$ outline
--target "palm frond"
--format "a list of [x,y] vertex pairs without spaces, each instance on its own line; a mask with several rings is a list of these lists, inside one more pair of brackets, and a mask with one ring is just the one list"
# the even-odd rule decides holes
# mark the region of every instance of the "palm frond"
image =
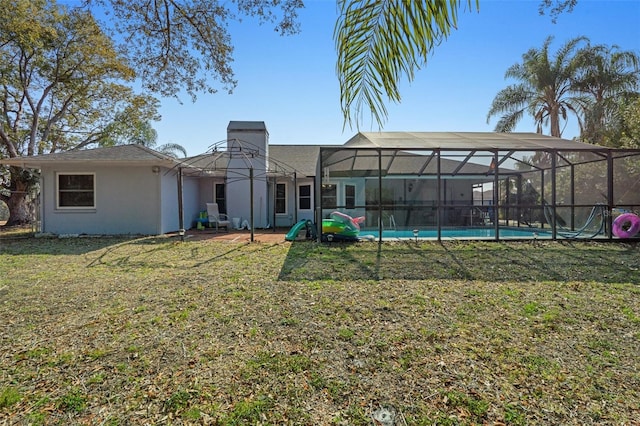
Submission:
[[487,115],[487,124],[493,116],[504,113],[508,115],[518,112],[524,111],[531,103],[535,93],[530,91],[526,84],[520,84],[518,85],[511,85],[499,92],[494,99]]
[[[427,58],[432,49],[443,41],[457,25],[458,10],[464,0],[415,1],[399,0],[338,0],[340,15],[334,31],[334,37],[338,54],[337,71],[341,92],[341,106],[346,124],[359,126],[364,110],[368,108],[373,118],[381,128],[388,115],[385,100],[397,102],[401,100],[399,82],[404,77],[412,81],[417,70],[427,63]],[[465,0],[471,9],[474,2],[478,9],[478,0]]]
[[494,129],[495,132],[509,132],[513,131],[520,120],[523,116],[524,110],[519,110],[502,116],[497,123]]
[[173,158],[179,158],[178,153],[184,154],[181,157],[187,157],[187,153],[186,149],[182,146],[178,144],[174,143],[166,143],[157,147],[157,151],[162,153]]

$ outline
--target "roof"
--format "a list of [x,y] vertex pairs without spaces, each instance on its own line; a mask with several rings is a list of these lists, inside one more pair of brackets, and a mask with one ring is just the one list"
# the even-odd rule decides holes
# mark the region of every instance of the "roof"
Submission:
[[[269,173],[295,172],[300,176],[312,177],[316,175],[316,167],[321,148],[329,148],[339,150],[343,148],[353,149],[383,148],[406,152],[393,154],[394,159],[388,167],[397,170],[415,170],[417,166],[421,173],[428,173],[433,164],[424,157],[405,151],[438,149],[449,150],[486,151],[492,150],[513,151],[532,151],[550,149],[578,151],[600,151],[608,148],[532,133],[453,132],[452,132],[359,132],[343,145],[269,145],[270,159]],[[225,151],[214,152],[177,160],[140,145],[123,145],[110,147],[64,152],[37,156],[0,159],[0,164],[39,168],[43,165],[64,162],[68,163],[121,164],[135,165],[139,164],[160,165],[167,167],[183,166],[207,171],[214,175],[219,174],[224,175],[229,159]],[[263,121],[231,121],[228,129],[251,130],[267,130]],[[377,162],[360,153],[357,169],[373,168],[377,170]],[[484,165],[479,165],[477,170],[471,169],[473,163],[465,161],[464,169],[454,168],[456,173],[472,172],[480,172]],[[352,158],[354,154],[345,151],[340,155]]]
[[[316,175],[316,167],[320,149],[319,145],[269,145],[269,169],[268,173],[278,175],[295,173],[300,177],[311,177]],[[204,174],[210,176],[224,176],[230,160],[231,156],[240,156],[238,152],[232,153],[229,151],[225,150],[223,151],[214,151],[179,160],[179,165],[185,167],[184,173]],[[250,155],[246,160],[247,166],[251,161]]]
[[[324,154],[322,166],[328,168],[328,173],[334,177],[376,177],[379,166],[384,176],[407,176],[435,176],[439,174],[451,176],[489,176],[492,172],[491,166],[492,154],[478,155],[461,154],[453,155],[438,159],[434,152],[424,153],[405,151],[400,149],[383,151],[381,156],[375,151],[357,148],[341,150]],[[515,171],[505,167],[500,167],[500,174],[509,174]]]
[[275,160],[295,170],[297,174],[304,176],[311,177],[316,175],[316,169],[321,145],[270,145],[269,148],[270,159]]
[[230,121],[227,128],[227,131],[267,131],[266,125],[264,121]]
[[33,156],[28,156],[4,159],[0,159],[0,163],[15,166],[39,168],[44,165],[64,162],[70,164],[78,163],[111,164],[115,163],[133,165],[147,164],[152,165],[163,165],[171,168],[176,162],[176,160],[149,148],[136,144],[80,150],[74,150],[56,153]]
[[462,132],[359,132],[345,143],[343,147],[358,148],[385,148],[409,150],[414,149],[454,149],[477,150],[535,150],[554,149],[578,151],[584,150],[593,151],[598,149],[599,147],[585,143],[533,133]]

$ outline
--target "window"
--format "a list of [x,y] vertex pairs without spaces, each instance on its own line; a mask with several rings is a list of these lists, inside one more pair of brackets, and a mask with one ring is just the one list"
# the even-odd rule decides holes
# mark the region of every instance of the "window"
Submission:
[[215,184],[215,201],[218,205],[220,213],[225,214],[227,213],[226,208],[225,188],[225,184]]
[[286,201],[286,184],[282,183],[277,183],[276,185],[275,206],[275,210],[276,214],[287,214]]
[[311,185],[299,185],[299,210],[311,210]]
[[329,209],[337,207],[337,186],[334,184],[322,184],[321,201],[321,205],[323,209]]
[[57,176],[57,208],[95,208],[95,174],[91,173],[59,173]]
[[355,207],[356,194],[355,185],[345,185],[345,208],[348,209],[354,209]]

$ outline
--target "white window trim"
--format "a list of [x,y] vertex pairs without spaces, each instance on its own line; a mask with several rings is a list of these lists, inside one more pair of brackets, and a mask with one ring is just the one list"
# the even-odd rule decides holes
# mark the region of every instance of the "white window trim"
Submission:
[[[58,210],[94,210],[97,208],[96,197],[97,188],[96,181],[96,172],[55,172],[55,186],[56,208]],[[59,176],[62,175],[89,175],[93,176],[93,206],[60,206],[60,199]]]
[[[322,189],[322,185],[330,185],[335,186],[336,192],[336,205],[339,205],[339,202],[341,193],[341,186],[340,186],[338,181],[327,181],[329,182],[324,182],[321,184],[320,191],[320,201],[322,205],[323,198]],[[327,207],[323,205],[322,208],[326,210]],[[330,210],[334,207],[329,207]]]
[[[297,199],[297,207],[299,211],[304,212],[308,212],[313,211],[314,198],[313,189],[313,185],[310,183],[305,183],[301,184],[298,184]],[[302,186],[309,186],[310,192],[309,196],[310,202],[310,208],[308,209],[302,209],[300,206],[300,187]]]
[[223,199],[225,203],[225,208],[227,205],[227,198],[226,194],[227,190],[227,185],[225,181],[219,180],[221,181],[214,181],[213,184],[213,201],[219,204],[220,205],[219,201],[218,203],[217,193],[218,186],[224,186],[224,190]]
[[[344,183],[342,187],[343,194],[341,194],[342,196],[343,204],[345,208],[354,209],[357,204],[357,185],[354,183]],[[347,187],[350,186],[354,188],[354,196],[353,194],[354,207],[351,208],[347,207]]]
[[[275,190],[275,194],[277,197],[277,191],[278,185],[284,185],[285,189],[284,193],[285,193],[284,199],[285,203],[285,211],[283,212],[276,212],[276,216],[287,216],[289,213],[289,201],[288,184],[285,180],[285,182],[276,182],[274,190]],[[276,207],[274,204],[274,211]],[[273,198],[277,201],[276,197]]]

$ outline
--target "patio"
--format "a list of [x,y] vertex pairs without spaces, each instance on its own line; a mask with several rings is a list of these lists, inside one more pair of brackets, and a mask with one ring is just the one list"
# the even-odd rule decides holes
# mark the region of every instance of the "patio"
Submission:
[[[213,229],[208,229],[202,230],[193,229],[185,232],[185,241],[201,241],[205,240],[218,241],[232,243],[246,243],[251,242],[251,232],[248,230],[238,230],[232,229],[228,232],[222,231],[217,232]],[[264,229],[254,230],[254,242],[267,243],[281,243],[285,241],[284,236],[288,230],[281,228],[274,229]],[[178,233],[172,233],[168,236],[179,238],[180,237]]]

